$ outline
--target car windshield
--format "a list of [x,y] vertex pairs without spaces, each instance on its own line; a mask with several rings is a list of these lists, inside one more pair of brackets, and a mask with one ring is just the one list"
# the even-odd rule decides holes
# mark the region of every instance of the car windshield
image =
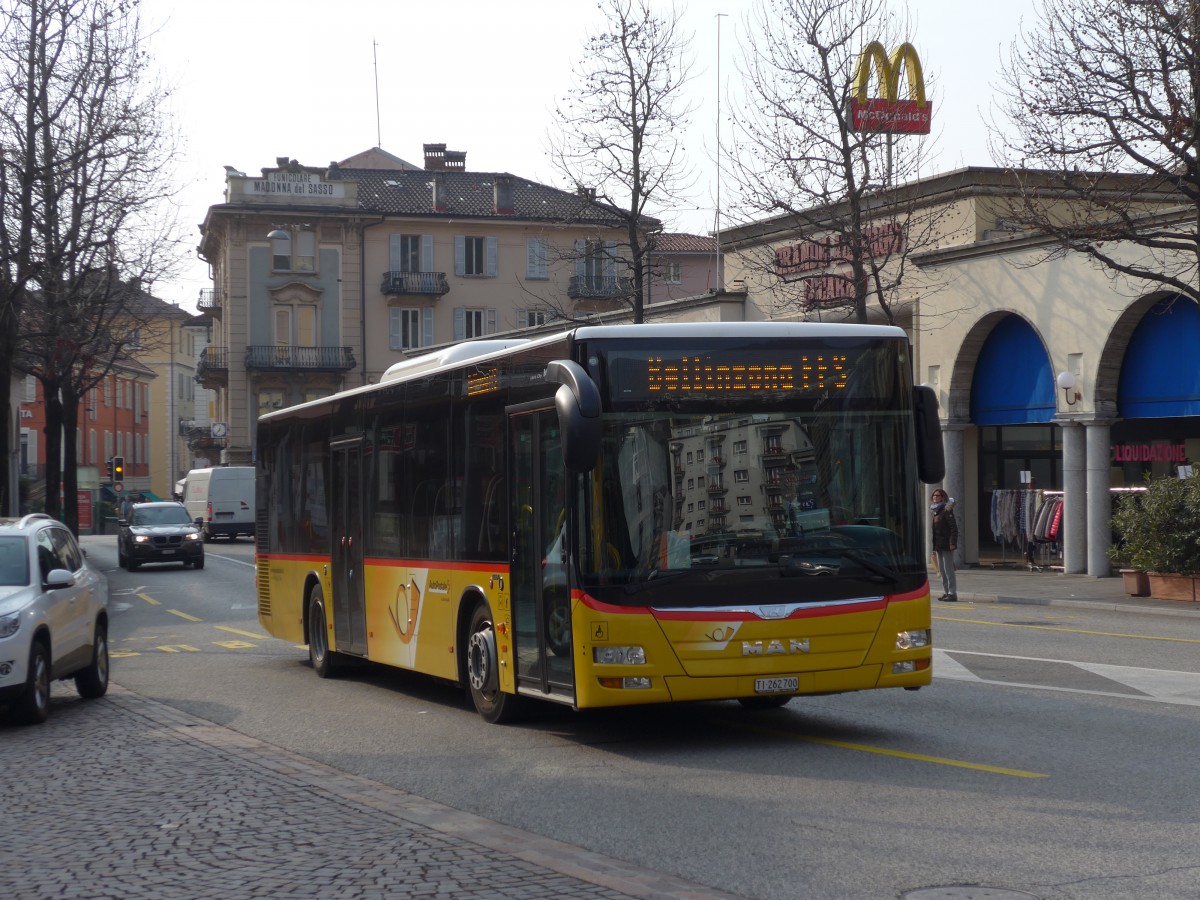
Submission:
[[0,586],[23,586],[29,584],[28,552],[25,537],[0,537]]
[[186,509],[182,507],[160,507],[158,508],[135,508],[132,514],[131,525],[140,526],[188,525],[192,522]]

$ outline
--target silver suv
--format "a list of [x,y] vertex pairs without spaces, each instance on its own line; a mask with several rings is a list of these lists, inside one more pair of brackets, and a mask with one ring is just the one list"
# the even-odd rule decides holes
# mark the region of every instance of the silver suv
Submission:
[[73,678],[77,689],[84,698],[99,698],[107,692],[109,673],[108,640],[108,587],[106,578],[90,566],[69,528],[45,514],[31,514],[18,519],[0,517],[0,706],[7,705],[10,716],[23,723],[42,723],[49,713],[51,680]]

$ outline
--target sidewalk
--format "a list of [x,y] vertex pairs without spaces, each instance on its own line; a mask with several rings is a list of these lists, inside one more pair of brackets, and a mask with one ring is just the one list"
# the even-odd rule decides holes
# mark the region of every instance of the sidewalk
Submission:
[[56,683],[50,720],[35,727],[0,726],[6,774],[6,863],[0,867],[0,898],[74,897],[167,900],[201,898],[348,898],[453,897],[457,900],[496,898],[666,898],[737,900],[729,895],[456,810],[316,762],[113,685],[102,701],[82,701],[71,688]]
[[[1148,597],[1133,597],[1126,594],[1121,577],[1098,578],[1085,575],[1066,575],[1054,570],[1032,571],[1027,568],[998,568],[982,567],[957,569],[956,573],[959,601],[1012,603],[1016,604],[1076,606],[1121,611],[1200,617],[1200,603],[1152,599]],[[941,577],[931,568],[929,578],[935,607],[940,606],[936,599],[941,593]]]

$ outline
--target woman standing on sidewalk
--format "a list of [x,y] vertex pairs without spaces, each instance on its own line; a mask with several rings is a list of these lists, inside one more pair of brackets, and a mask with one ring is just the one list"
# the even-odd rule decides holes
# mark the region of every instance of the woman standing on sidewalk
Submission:
[[958,529],[953,510],[954,502],[943,489],[935,489],[931,495],[932,529],[933,546],[936,556],[937,566],[942,580],[944,592],[938,600],[948,602],[957,601],[954,555],[958,538]]

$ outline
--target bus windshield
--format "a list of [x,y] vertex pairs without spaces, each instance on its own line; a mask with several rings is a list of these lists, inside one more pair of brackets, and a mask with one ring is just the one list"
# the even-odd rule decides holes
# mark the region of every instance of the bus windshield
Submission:
[[790,412],[774,400],[757,412],[749,402],[740,410],[689,414],[673,410],[606,413],[599,465],[584,478],[578,523],[580,581],[584,589],[606,602],[635,605],[682,606],[727,605],[736,598],[782,603],[879,595],[919,589],[926,576],[915,462],[911,457],[912,425],[911,412],[833,403]]

